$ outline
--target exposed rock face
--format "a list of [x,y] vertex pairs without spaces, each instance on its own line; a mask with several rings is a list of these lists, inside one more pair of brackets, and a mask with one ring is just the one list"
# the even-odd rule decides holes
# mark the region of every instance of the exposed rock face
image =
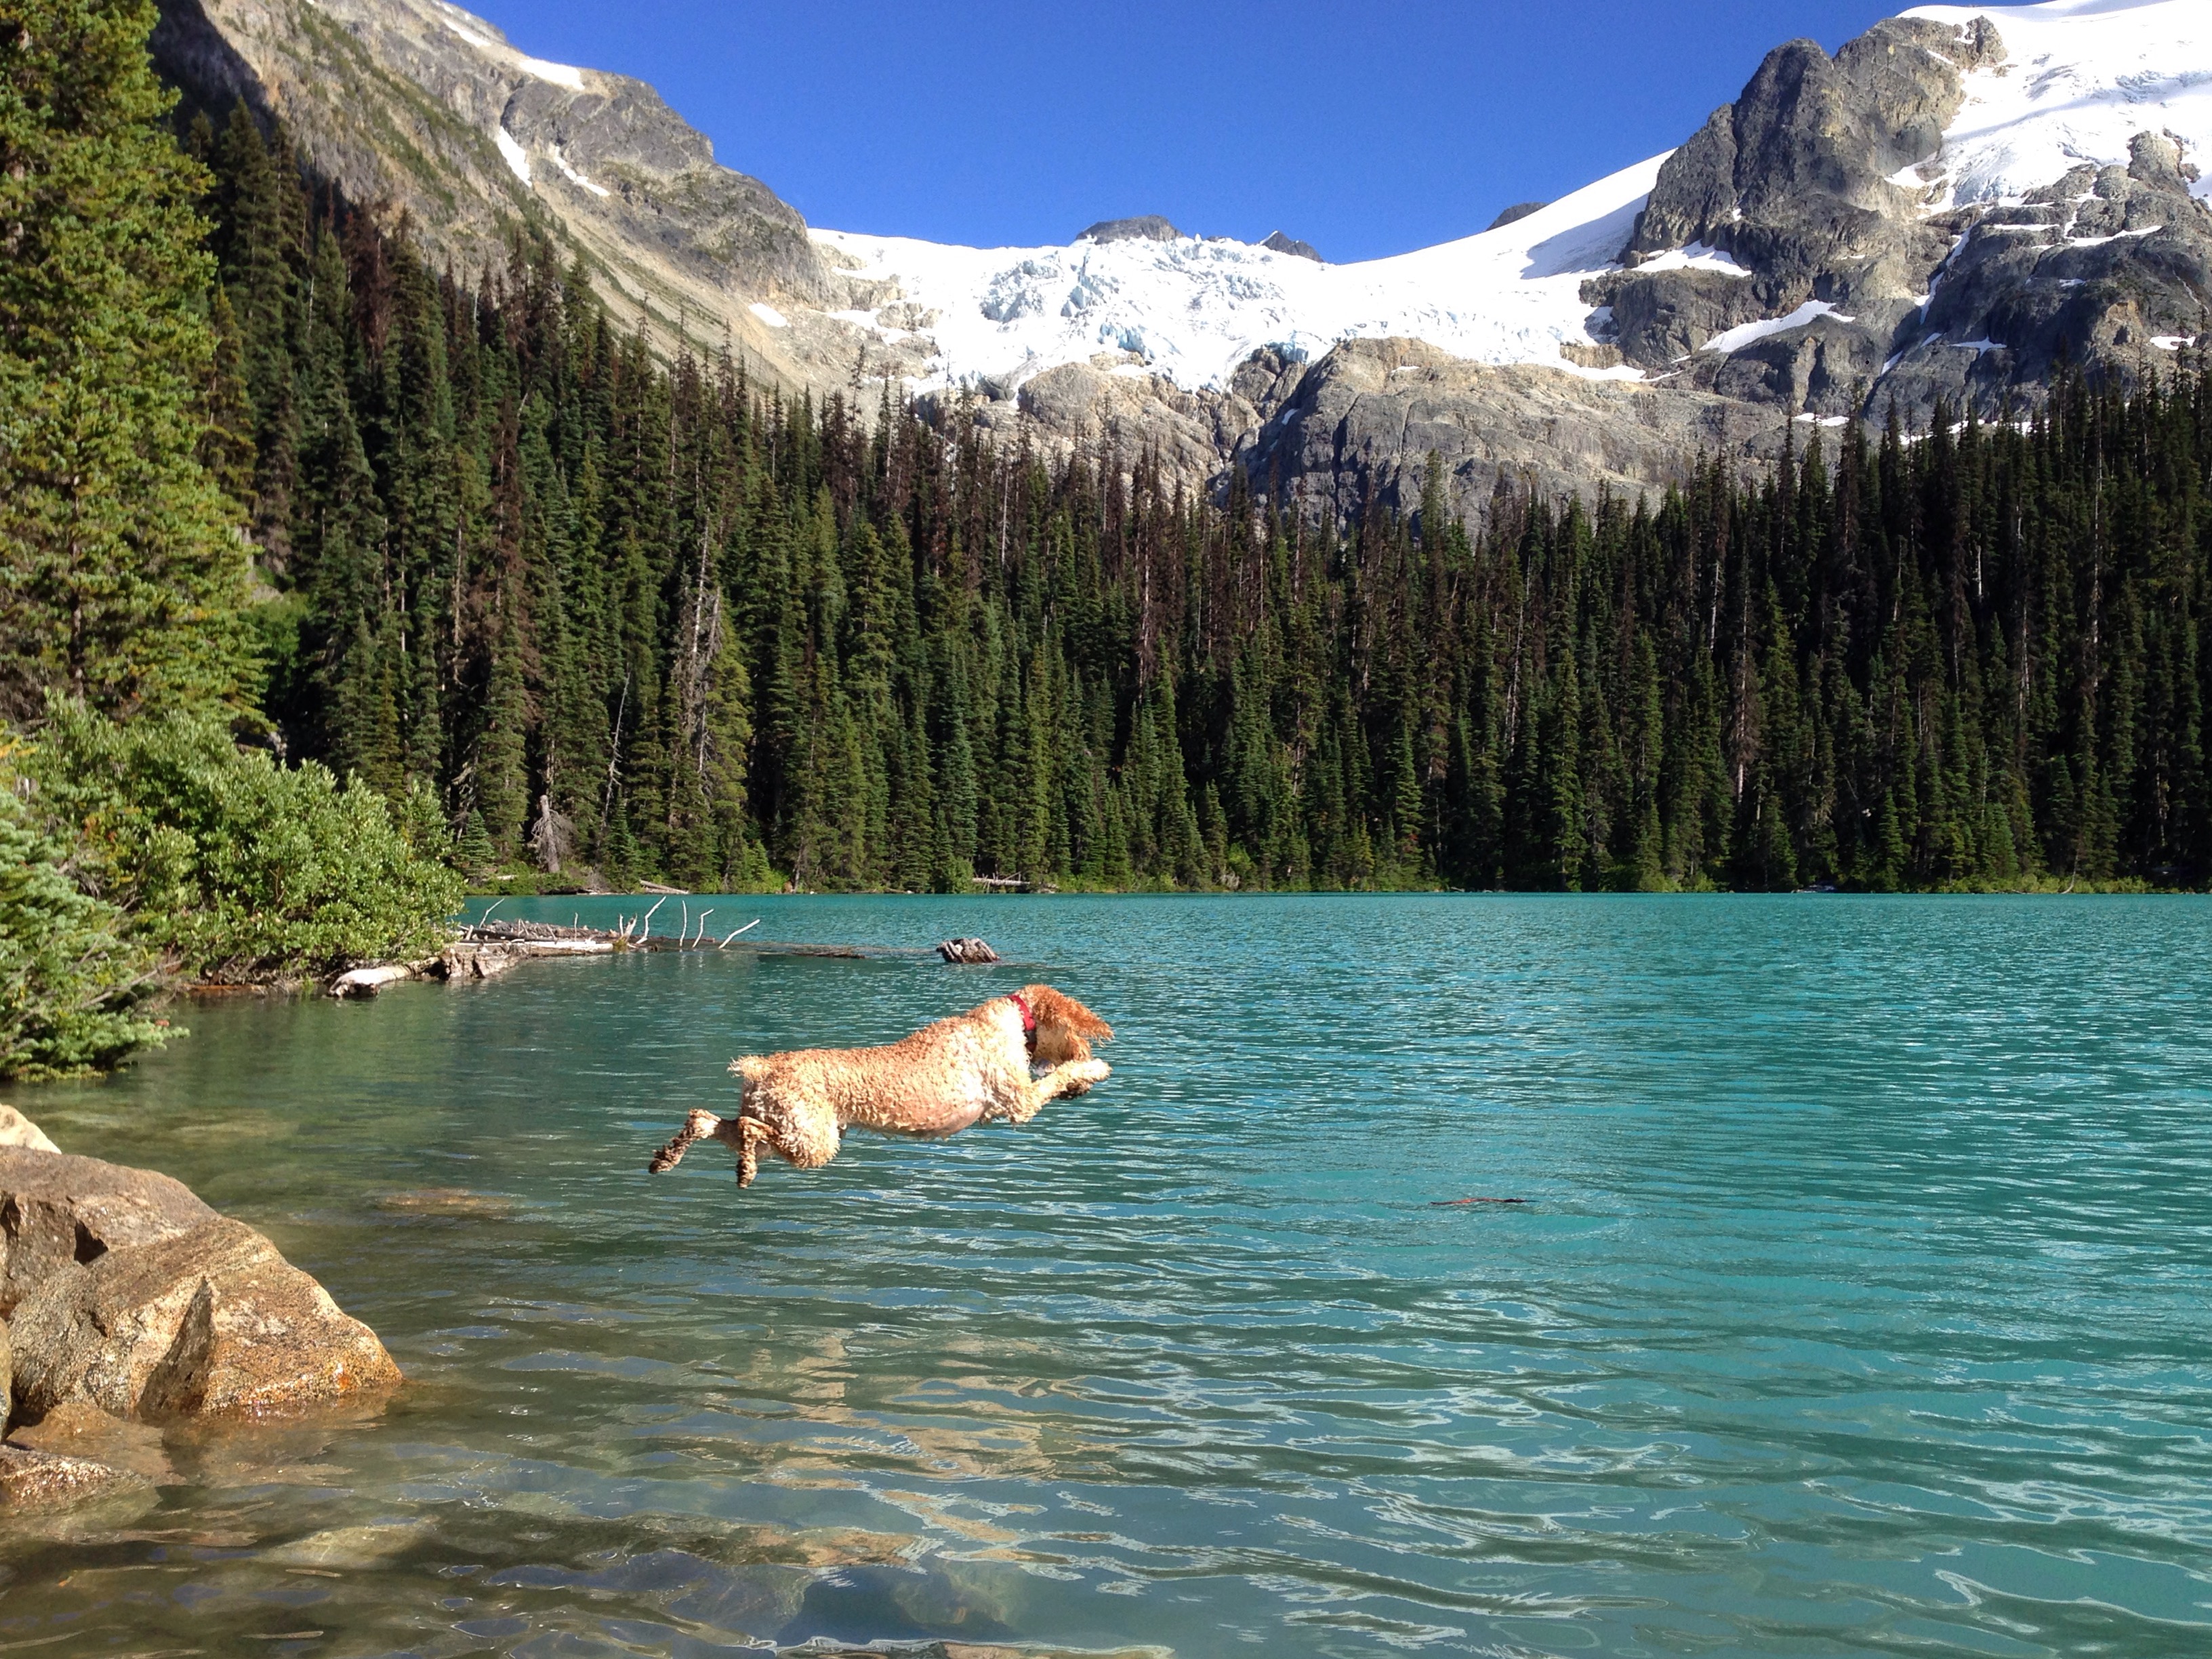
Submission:
[[[2195,172],[2168,137],[2140,134],[2129,167],[2080,167],[2014,206],[1975,204],[1928,212],[1926,177],[1964,97],[1966,72],[2005,62],[2004,42],[1985,18],[1959,27],[1900,18],[1877,25],[1829,58],[1811,41],[1794,41],[1771,52],[1743,92],[1667,162],[1623,254],[1626,268],[1584,285],[1601,334],[1627,363],[1731,399],[1831,416],[1880,417],[1890,403],[1923,424],[1940,401],[1993,415],[2008,402],[2033,405],[2061,359],[2130,382],[2142,377],[2154,340],[2189,337],[2203,328],[2212,295],[2212,213],[2189,193]],[[1727,257],[1699,267],[1642,270],[1644,263],[1686,246]]]
[[218,1218],[216,1213],[179,1182],[157,1173],[64,1154],[0,1148],[0,1316],[12,1317],[25,1297],[65,1268],[94,1262],[116,1250],[161,1242]]
[[447,980],[489,980],[507,972],[529,953],[526,946],[518,944],[457,943],[446,947],[440,957],[435,972]]
[[1291,256],[1306,258],[1317,263],[1325,263],[1316,249],[1306,241],[1291,237],[1279,228],[1264,239],[1261,245],[1273,251]]
[[[1257,417],[1252,407],[1237,397],[1207,392],[1187,392],[1122,360],[1107,357],[1090,364],[1063,364],[1026,380],[1017,391],[987,385],[971,412],[979,427],[1013,445],[1028,437],[1054,447],[1115,431],[1125,457],[1155,450],[1166,473],[1200,490],[1221,471],[1223,459]],[[956,417],[966,401],[956,396],[937,395],[921,400],[923,412],[941,422]]]
[[70,1406],[87,1405],[118,1418],[155,1419],[278,1411],[387,1390],[400,1381],[398,1370],[368,1328],[343,1314],[316,1281],[287,1263],[266,1238],[242,1223],[217,1217],[171,1237],[108,1252],[86,1266],[71,1262],[50,1275],[18,1305],[12,1321],[17,1412],[35,1419]]
[[1869,280],[1878,287],[1897,273],[1882,261],[1914,228],[1905,210],[1917,204],[1920,193],[1895,181],[1899,172],[1934,157],[1964,98],[1963,71],[2002,58],[2002,43],[1984,19],[1960,29],[1922,20],[1892,19],[1847,44],[1832,60],[1812,40],[1795,40],[1771,52],[1736,101],[1716,112],[1704,128],[1668,161],[1630,239],[1626,257],[1634,261],[1696,241],[1727,252],[1759,270],[1778,301],[1824,275],[1838,288],[1833,298],[1851,300]]
[[2212,211],[2189,192],[2197,171],[2161,134],[2138,135],[2128,167],[2077,167],[2014,209],[1993,209],[1977,221],[1932,277],[1929,305],[1907,320],[1894,368],[1883,384],[1907,407],[1928,407],[1938,398],[1988,410],[2010,395],[2045,383],[2063,359],[2134,380],[2156,352],[2153,342],[2193,337],[2204,328],[2212,295]]
[[1181,239],[1184,234],[1163,216],[1150,215],[1099,222],[1085,229],[1077,239],[1103,242],[1139,240],[1166,242]]
[[627,77],[539,63],[513,49],[493,26],[432,0],[162,0],[152,50],[161,71],[220,118],[241,96],[258,112],[283,118],[307,167],[359,204],[404,213],[429,254],[469,274],[505,265],[509,228],[529,224],[552,234],[600,269],[600,295],[623,319],[652,318],[669,340],[681,313],[718,339],[725,325],[752,356],[799,385],[823,377],[794,358],[793,341],[750,309],[752,303],[778,300],[830,307],[843,290],[809,239],[803,217],[757,180],[716,164],[709,141],[678,118],[652,88]]
[[1369,499],[1411,511],[1418,503],[1428,455],[1437,454],[1462,507],[1486,501],[1502,477],[1553,492],[1608,488],[1632,495],[1679,482],[1696,453],[1758,453],[1778,446],[1785,416],[1687,391],[1581,380],[1536,367],[1472,364],[1420,342],[1393,339],[1346,341],[1300,375],[1291,395],[1237,451],[1237,461],[1261,489],[1279,480],[1310,504],[1354,517]]
[[1502,210],[1485,229],[1495,230],[1514,223],[1539,211],[1551,204],[1547,201],[1527,201],[1510,205]]

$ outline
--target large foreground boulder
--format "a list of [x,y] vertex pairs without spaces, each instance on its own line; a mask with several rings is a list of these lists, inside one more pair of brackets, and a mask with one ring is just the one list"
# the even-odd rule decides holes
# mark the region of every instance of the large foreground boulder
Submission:
[[216,1218],[216,1213],[180,1182],[158,1173],[61,1153],[0,1146],[0,1316],[10,1316],[27,1295],[64,1267],[94,1262],[112,1251],[167,1239]]
[[88,1262],[69,1261],[51,1273],[17,1305],[11,1322],[16,1413],[38,1419],[66,1406],[88,1405],[120,1418],[155,1421],[214,1415],[250,1415],[356,1399],[387,1391],[401,1380],[398,1368],[369,1328],[343,1314],[316,1281],[286,1261],[269,1240],[241,1222],[213,1215],[197,1226],[155,1241],[108,1250]]

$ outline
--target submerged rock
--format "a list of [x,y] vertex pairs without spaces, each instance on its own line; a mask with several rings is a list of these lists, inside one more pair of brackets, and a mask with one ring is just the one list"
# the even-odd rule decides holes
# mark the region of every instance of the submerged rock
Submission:
[[80,1402],[122,1418],[161,1419],[278,1411],[386,1392],[401,1380],[398,1370],[369,1328],[343,1314],[316,1281],[286,1261],[270,1240],[241,1222],[213,1216],[189,1231],[58,1267],[23,1299],[12,1319],[17,1411],[34,1419]]
[[161,1428],[147,1424],[127,1422],[89,1405],[79,1403],[57,1410],[35,1425],[17,1428],[9,1437],[7,1445],[52,1455],[103,1465],[155,1485],[175,1484],[179,1476],[170,1462]]
[[151,1484],[146,1478],[105,1463],[0,1443],[0,1509],[13,1510],[42,1510],[70,1507],[97,1498],[130,1492],[150,1492]]
[[505,1195],[477,1192],[469,1189],[450,1188],[415,1189],[389,1194],[377,1200],[377,1208],[392,1212],[452,1216],[505,1217],[514,1213],[514,1200]]

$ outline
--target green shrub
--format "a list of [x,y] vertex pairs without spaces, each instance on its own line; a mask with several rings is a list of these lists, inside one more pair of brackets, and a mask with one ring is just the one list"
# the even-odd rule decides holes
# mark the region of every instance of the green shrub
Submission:
[[342,788],[327,769],[312,763],[289,769],[264,752],[240,750],[220,717],[179,714],[119,726],[72,702],[51,702],[46,724],[19,763],[33,786],[33,808],[55,841],[75,843],[70,866],[82,888],[124,912],[131,936],[158,953],[169,970],[192,980],[243,982],[335,971],[353,962],[423,956],[436,949],[464,896],[461,881],[447,866],[416,846],[378,793],[359,784]]
[[58,849],[27,822],[24,808],[13,791],[0,791],[0,1078],[44,1079],[111,1069],[138,1047],[159,1044],[173,1033],[137,1011],[158,985],[151,952],[120,936],[124,920],[117,908],[81,893],[61,865]]

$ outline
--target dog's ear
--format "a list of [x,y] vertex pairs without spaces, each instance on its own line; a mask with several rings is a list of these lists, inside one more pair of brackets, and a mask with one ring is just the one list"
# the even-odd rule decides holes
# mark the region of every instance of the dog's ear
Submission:
[[1057,1025],[1083,1037],[1110,1040],[1115,1035],[1108,1024],[1079,1002],[1047,985],[1025,986],[1022,994],[1032,1010],[1041,1030],[1047,1025]]

